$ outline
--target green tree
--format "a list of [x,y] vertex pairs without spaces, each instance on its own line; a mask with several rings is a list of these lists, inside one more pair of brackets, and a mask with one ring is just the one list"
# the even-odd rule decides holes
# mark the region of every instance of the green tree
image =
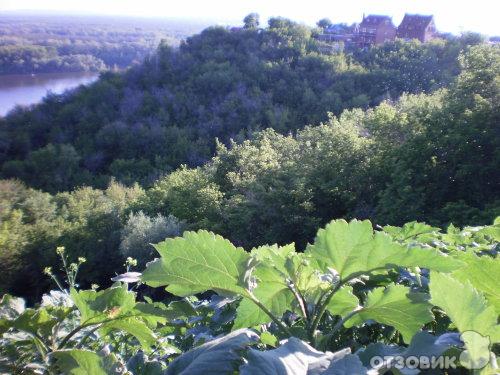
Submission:
[[137,260],[139,265],[143,268],[149,260],[153,258],[154,250],[152,244],[165,240],[166,238],[179,236],[182,232],[184,227],[183,223],[171,215],[167,217],[159,214],[154,217],[149,217],[141,211],[137,213],[130,213],[126,223],[121,232],[120,252],[125,257],[131,257]]
[[243,21],[244,23],[244,28],[247,29],[256,29],[259,27],[260,23],[260,18],[259,14],[255,13],[250,13],[245,17]]
[[141,210],[152,215],[160,213],[166,216],[172,215],[198,228],[212,228],[217,226],[221,219],[220,212],[223,195],[218,186],[212,182],[210,173],[206,170],[201,168],[193,169],[189,169],[184,166],[165,177],[157,181],[153,187],[147,191],[146,195],[135,205],[135,209]]
[[318,27],[319,27],[324,30],[325,29],[332,25],[332,21],[328,18],[322,18],[316,23]]
[[[442,107],[426,115],[423,130],[395,150],[390,162],[390,182],[381,194],[378,210],[382,221],[399,223],[411,218],[443,224],[459,219],[461,225],[465,221],[471,222],[472,217],[456,217],[452,215],[457,204],[467,207],[475,219],[479,219],[473,208],[482,210],[489,206],[490,213],[474,224],[481,224],[492,219],[495,214],[500,183],[497,171],[500,164],[500,156],[498,152],[500,146],[497,128],[500,113],[499,102],[500,51],[496,47],[476,46],[462,56],[461,61],[463,71],[448,93],[442,97]],[[450,216],[444,215],[446,211]]]

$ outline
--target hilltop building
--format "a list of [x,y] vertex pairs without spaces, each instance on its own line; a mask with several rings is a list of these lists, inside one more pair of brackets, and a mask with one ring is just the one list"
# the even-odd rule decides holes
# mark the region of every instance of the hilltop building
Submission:
[[396,37],[401,38],[407,40],[417,39],[422,42],[426,42],[434,38],[436,34],[436,29],[433,17],[432,15],[426,16],[414,14],[405,14],[403,19],[397,30]]
[[345,24],[336,24],[325,28],[323,34],[320,34],[318,37],[319,40],[327,42],[343,42],[347,44],[352,43],[358,30],[358,25],[356,24],[349,26]]
[[394,40],[397,30],[390,17],[382,15],[368,15],[367,17],[363,16],[363,20],[359,25],[357,29],[357,33],[354,39],[356,45],[361,48],[367,47],[376,44],[383,44],[384,42]]
[[393,41],[397,38],[408,40],[417,39],[424,43],[436,37],[437,31],[435,26],[434,19],[432,15],[427,16],[414,14],[406,14],[398,28],[394,25],[391,17],[383,15],[373,15],[363,16],[361,23],[350,26],[343,24],[338,24],[332,25],[324,29],[322,34],[318,35],[318,40],[325,42],[324,44],[352,46],[350,47],[365,48],[374,45],[382,44],[388,41]]

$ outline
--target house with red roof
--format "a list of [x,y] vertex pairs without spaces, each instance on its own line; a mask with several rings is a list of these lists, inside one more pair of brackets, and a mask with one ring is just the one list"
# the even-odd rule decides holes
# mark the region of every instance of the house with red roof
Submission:
[[322,34],[318,35],[318,40],[328,44],[342,44],[359,48],[364,48],[385,43],[389,41],[393,41],[397,38],[408,40],[416,39],[422,42],[426,42],[436,37],[437,32],[433,16],[431,15],[406,14],[398,28],[394,25],[391,17],[384,15],[373,15],[363,16],[361,23],[350,26],[338,24],[330,26],[324,29]]
[[367,15],[369,16],[364,16],[362,21],[358,26],[355,41],[356,45],[361,48],[367,47],[376,44],[382,44],[387,41],[391,41],[395,39],[397,29],[393,23],[391,17],[383,15]]
[[427,16],[415,14],[405,14],[405,15],[401,23],[397,29],[396,37],[407,40],[417,39],[422,42],[426,42],[434,38],[436,34],[436,27],[434,21],[434,19],[432,15]]

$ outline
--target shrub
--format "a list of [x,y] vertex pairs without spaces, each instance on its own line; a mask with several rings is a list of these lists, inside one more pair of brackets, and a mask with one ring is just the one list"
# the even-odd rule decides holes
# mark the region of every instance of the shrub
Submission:
[[149,217],[141,211],[137,213],[130,213],[127,222],[122,230],[121,235],[120,252],[125,257],[131,257],[138,260],[139,264],[144,266],[146,261],[152,258],[154,250],[152,244],[157,243],[169,237],[174,237],[181,234],[184,226],[184,224],[172,215],[166,217],[160,214],[154,217]]

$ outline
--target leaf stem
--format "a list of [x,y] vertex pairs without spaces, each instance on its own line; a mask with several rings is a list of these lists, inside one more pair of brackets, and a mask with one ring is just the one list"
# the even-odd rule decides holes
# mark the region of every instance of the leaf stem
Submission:
[[98,325],[97,326],[88,331],[85,335],[81,340],[80,343],[75,347],[78,349],[82,348],[91,335],[101,327],[102,326]]
[[305,301],[305,299],[299,290],[293,285],[288,285],[288,287],[293,294],[298,303],[301,310],[303,316],[306,321],[310,320],[309,319]]
[[134,317],[141,316],[140,314],[136,314],[134,315],[126,315],[113,318],[110,318],[99,322],[91,323],[85,323],[81,325],[78,326],[74,329],[66,336],[65,336],[58,347],[58,350],[63,349],[64,347],[70,339],[80,331],[85,328],[95,325],[100,325],[99,328],[106,323],[107,323],[118,320],[123,319]]
[[336,333],[337,331],[341,329],[341,328],[344,324],[346,322],[351,318],[362,310],[362,308],[363,307],[359,306],[352,311],[343,318],[336,323],[331,332],[332,335]]
[[310,329],[309,336],[313,338],[321,320],[327,308],[329,303],[334,295],[344,284],[347,280],[345,281],[340,281],[337,285],[324,295],[326,297],[323,302],[318,301],[319,305],[316,312]]
[[293,335],[287,326],[279,319],[268,309],[250,292],[248,290],[248,296],[252,302],[253,302],[265,313],[269,316],[272,320],[280,329],[283,333],[289,337],[293,336]]
[[[340,280],[336,286],[328,292],[323,294],[318,302],[319,306],[315,311],[315,315],[310,331],[310,336],[313,337],[326,310],[330,301],[335,293],[344,285],[350,281],[362,275],[369,275],[373,272],[379,269],[384,269],[387,267],[378,267],[367,271],[352,274],[344,280]],[[322,300],[324,295],[326,297],[322,303],[321,298]]]

